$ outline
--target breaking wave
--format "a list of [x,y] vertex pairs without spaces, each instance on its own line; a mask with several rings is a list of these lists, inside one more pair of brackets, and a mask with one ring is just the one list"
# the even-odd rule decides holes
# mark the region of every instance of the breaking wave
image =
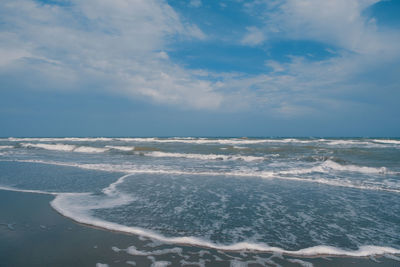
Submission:
[[144,154],[147,156],[158,157],[162,157],[183,158],[193,159],[206,160],[233,160],[254,161],[261,161],[266,159],[263,157],[252,156],[236,155],[229,155],[207,154],[201,154],[183,153],[179,153],[157,152],[150,152],[152,153],[148,153]]

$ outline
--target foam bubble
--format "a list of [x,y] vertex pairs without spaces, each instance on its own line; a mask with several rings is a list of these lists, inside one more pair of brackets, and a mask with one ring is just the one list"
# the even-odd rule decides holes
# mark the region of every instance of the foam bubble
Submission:
[[288,261],[292,263],[296,263],[300,265],[300,266],[307,267],[313,267],[313,264],[309,262],[304,261],[299,259],[288,259]]
[[152,267],[165,267],[170,265],[173,263],[166,261],[156,261],[152,258],[150,258],[153,262],[151,266]]

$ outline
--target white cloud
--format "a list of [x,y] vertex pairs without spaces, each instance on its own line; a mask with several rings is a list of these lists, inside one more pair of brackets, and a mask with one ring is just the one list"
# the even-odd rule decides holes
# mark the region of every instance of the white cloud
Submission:
[[363,13],[368,7],[380,1],[381,0],[339,0],[331,1],[309,0],[280,0],[271,2],[264,1],[265,5],[270,8],[264,8],[265,27],[272,33],[277,33],[285,38],[301,40],[311,40],[325,43],[343,48],[353,52],[367,54],[396,49],[393,40],[386,41],[391,37],[392,33],[385,32],[377,29],[375,18],[367,18]]
[[190,0],[189,6],[190,5],[191,7],[195,7],[197,8],[201,6],[202,6],[202,1],[200,0]]
[[[107,90],[112,93],[123,94],[133,98],[142,98],[159,103],[197,109],[255,110],[277,116],[302,116],[319,113],[323,110],[331,110],[357,105],[357,98],[344,99],[347,94],[373,95],[380,90],[389,90],[393,85],[390,79],[369,80],[369,73],[382,76],[386,70],[393,80],[396,68],[390,72],[391,66],[398,67],[400,35],[396,32],[385,32],[378,28],[373,21],[364,17],[362,10],[377,1],[319,1],[315,0],[259,1],[269,6],[263,9],[263,25],[259,27],[248,27],[246,35],[240,40],[243,45],[255,46],[260,45],[273,38],[291,40],[313,40],[342,48],[331,53],[332,57],[324,60],[312,61],[302,57],[291,57],[287,63],[270,60],[265,62],[265,74],[251,75],[240,73],[217,73],[204,70],[188,70],[174,63],[168,53],[169,40],[176,39],[204,40],[208,37],[195,25],[186,22],[163,0],[72,1],[70,6],[45,5],[29,0],[2,0],[0,6],[0,74],[5,73],[16,80],[22,76],[31,87],[65,90]],[[400,85],[397,77],[396,86]]]
[[108,90],[118,94],[125,94],[134,98],[141,97],[162,103],[194,108],[214,109],[218,107],[222,100],[222,96],[213,91],[213,83],[205,80],[199,80],[195,74],[174,64],[164,50],[168,45],[168,40],[175,38],[198,39],[206,38],[205,34],[195,25],[183,22],[179,16],[165,1],[159,0],[73,1],[67,6],[44,4],[29,0],[10,1],[6,0],[0,3],[0,68],[0,72],[24,74],[26,79],[41,80],[39,88],[55,90],[63,88],[86,90],[90,84],[99,86],[88,90]]
[[242,37],[241,43],[245,45],[255,46],[260,44],[264,42],[266,38],[265,34],[264,33],[261,29],[258,28],[253,26],[254,27],[247,27],[247,32],[243,38]]

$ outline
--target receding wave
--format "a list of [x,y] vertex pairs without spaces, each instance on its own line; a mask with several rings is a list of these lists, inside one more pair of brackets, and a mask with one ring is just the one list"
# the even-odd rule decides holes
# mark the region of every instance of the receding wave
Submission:
[[251,156],[237,155],[230,155],[208,154],[203,154],[181,153],[174,153],[162,152],[159,151],[155,152],[147,153],[144,155],[154,157],[162,157],[183,158],[193,159],[206,160],[234,160],[253,161],[261,161],[265,159],[264,157]]
[[223,250],[230,251],[238,251],[245,250],[282,253],[290,255],[303,256],[310,256],[325,255],[363,257],[372,255],[395,254],[400,253],[400,250],[392,247],[370,246],[362,246],[357,250],[350,251],[335,247],[322,245],[311,247],[293,251],[277,247],[273,247],[263,243],[241,242],[227,245],[217,244],[201,238],[191,236],[173,237],[167,237],[159,233],[144,228],[127,226],[97,218],[92,215],[91,210],[101,208],[110,208],[115,207],[129,203],[135,199],[118,192],[115,185],[122,183],[129,175],[125,175],[102,190],[105,196],[99,201],[100,196],[86,193],[63,193],[57,194],[56,198],[51,202],[51,206],[60,213],[65,216],[80,223],[102,228],[114,231],[118,231],[147,237],[169,243],[186,244]]

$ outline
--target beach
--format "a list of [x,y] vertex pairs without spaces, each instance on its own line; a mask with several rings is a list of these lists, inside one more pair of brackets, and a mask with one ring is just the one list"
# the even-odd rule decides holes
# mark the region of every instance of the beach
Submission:
[[382,257],[315,257],[309,258],[257,252],[227,252],[193,246],[185,246],[173,244],[163,244],[157,241],[137,236],[90,227],[76,223],[69,219],[64,217],[51,208],[49,202],[55,197],[50,195],[0,190],[0,234],[1,238],[0,247],[0,266],[95,266],[101,264],[108,264],[108,266],[157,266],[279,266],[312,266],[307,264],[318,266],[398,266],[400,262],[393,259]]

